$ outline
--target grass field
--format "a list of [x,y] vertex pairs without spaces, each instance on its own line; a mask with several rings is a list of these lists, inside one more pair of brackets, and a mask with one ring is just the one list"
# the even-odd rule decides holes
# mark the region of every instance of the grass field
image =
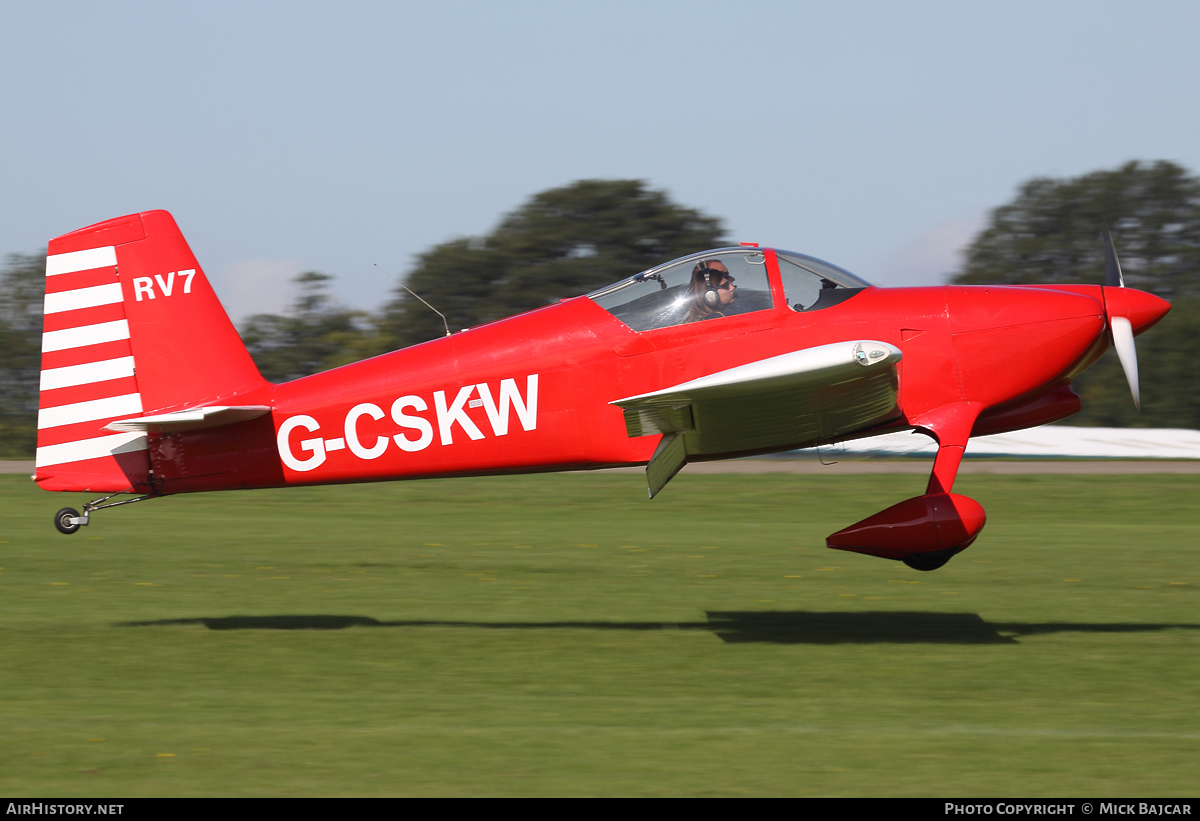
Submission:
[[984,503],[990,521],[976,545],[934,573],[823,548],[825,535],[924,488],[923,476],[690,476],[684,473],[651,503],[638,475],[575,475],[481,479],[176,497],[100,513],[72,538],[52,530],[52,511],[85,499],[39,492],[26,478],[0,475],[0,792],[11,795],[720,794],[1008,796],[1195,796],[1200,764],[1200,476],[964,476],[955,489]]

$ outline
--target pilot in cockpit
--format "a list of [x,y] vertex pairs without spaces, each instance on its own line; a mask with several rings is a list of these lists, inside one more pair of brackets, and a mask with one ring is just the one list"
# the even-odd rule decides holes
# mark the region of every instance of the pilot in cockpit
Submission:
[[730,315],[732,304],[736,297],[735,279],[720,260],[702,260],[693,268],[691,281],[689,287],[690,307],[687,322],[692,322]]

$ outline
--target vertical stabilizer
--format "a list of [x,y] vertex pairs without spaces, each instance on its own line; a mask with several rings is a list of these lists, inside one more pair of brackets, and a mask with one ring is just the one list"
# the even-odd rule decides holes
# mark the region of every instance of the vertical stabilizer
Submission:
[[164,211],[151,211],[99,223],[52,240],[48,249],[36,478],[43,489],[111,492],[152,490],[145,432],[113,433],[104,426],[118,419],[235,400],[267,387],[170,214]]

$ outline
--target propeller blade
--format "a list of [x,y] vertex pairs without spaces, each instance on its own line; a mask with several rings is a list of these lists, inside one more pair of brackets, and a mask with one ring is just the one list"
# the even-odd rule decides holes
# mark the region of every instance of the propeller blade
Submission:
[[1114,347],[1124,371],[1131,391],[1136,408],[1140,411],[1140,399],[1138,369],[1134,339],[1131,323],[1127,317],[1113,316],[1110,320],[1110,329]]
[[1119,261],[1110,232],[1106,226],[1103,233],[1106,247],[1105,249],[1106,259],[1106,272],[1105,285],[1109,287],[1125,287],[1123,281],[1123,277]]

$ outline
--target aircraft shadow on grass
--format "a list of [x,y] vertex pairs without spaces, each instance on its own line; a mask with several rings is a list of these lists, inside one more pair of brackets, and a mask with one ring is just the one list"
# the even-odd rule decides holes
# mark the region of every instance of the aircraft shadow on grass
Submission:
[[708,621],[669,623],[584,621],[566,622],[482,622],[427,620],[384,621],[362,616],[321,615],[229,616],[225,617],[174,619],[120,623],[125,627],[202,625],[211,630],[335,630],[353,627],[447,627],[506,630],[552,630],[559,629],[637,631],[686,630],[713,632],[726,643],[828,644],[924,643],[939,644],[1015,644],[1020,637],[1066,632],[1097,633],[1138,633],[1177,629],[1200,629],[1198,624],[1068,623],[987,622],[977,614],[922,612],[870,612],[848,613],[792,611],[708,611]]

